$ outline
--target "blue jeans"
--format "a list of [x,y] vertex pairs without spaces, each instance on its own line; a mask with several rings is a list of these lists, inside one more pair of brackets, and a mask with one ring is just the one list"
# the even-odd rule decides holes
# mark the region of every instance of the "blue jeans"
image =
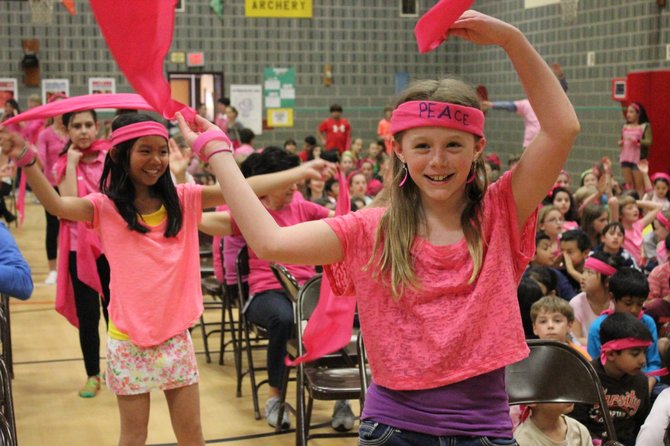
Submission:
[[384,424],[375,422],[371,420],[366,420],[361,422],[359,430],[359,445],[362,446],[518,446],[518,443],[513,439],[508,439],[485,437],[470,437],[436,436],[410,431],[398,429]]

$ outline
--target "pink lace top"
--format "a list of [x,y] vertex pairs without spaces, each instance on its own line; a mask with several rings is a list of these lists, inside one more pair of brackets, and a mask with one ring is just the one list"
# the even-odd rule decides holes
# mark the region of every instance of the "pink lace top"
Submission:
[[636,126],[634,127],[624,126],[622,132],[622,138],[623,142],[620,155],[620,162],[630,162],[635,164],[639,164],[641,151],[639,142],[643,136],[644,128],[643,126]]
[[392,299],[387,277],[377,278],[365,268],[371,255],[377,228],[385,208],[372,208],[326,220],[340,240],[344,254],[344,261],[324,268],[337,295],[356,295],[362,330],[374,379],[377,384],[395,390],[429,389],[454,383],[498,369],[526,357],[528,352],[522,327],[516,293],[517,282],[533,254],[536,215],[530,216],[519,234],[511,183],[511,174],[507,173],[489,188],[485,196],[483,216],[484,258],[481,271],[474,284],[467,284],[473,267],[465,240],[446,246],[435,246],[418,236],[411,250],[416,274],[421,284],[421,290],[407,290],[398,301]]

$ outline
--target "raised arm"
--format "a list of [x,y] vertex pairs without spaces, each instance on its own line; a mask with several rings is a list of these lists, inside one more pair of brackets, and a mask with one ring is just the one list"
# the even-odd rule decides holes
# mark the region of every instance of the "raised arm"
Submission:
[[573,143],[579,131],[579,122],[572,106],[552,71],[520,31],[513,26],[474,11],[466,11],[454,24],[449,31],[449,35],[454,35],[479,44],[497,44],[505,50],[513,64],[532,107],[536,114],[541,127],[539,134],[527,147],[513,172],[512,187],[516,203],[518,220],[521,225],[534,210],[553,185],[572,148]]
[[[75,221],[92,221],[93,215],[93,206],[89,200],[76,197],[61,197],[53,188],[42,172],[37,163],[31,161],[22,168],[27,180],[33,192],[48,212],[60,218]],[[37,157],[36,153],[29,154],[31,150],[22,137],[15,133],[0,132],[0,140],[3,152],[16,161],[19,166],[21,161],[31,156]]]
[[662,208],[662,203],[659,203],[650,201],[638,200],[636,203],[638,207],[642,208],[647,212],[642,219],[642,226],[643,228],[647,226],[652,223],[658,213]]
[[[227,203],[247,243],[261,259],[296,264],[329,264],[342,260],[342,249],[338,238],[329,226],[324,221],[312,221],[288,227],[280,227],[267,211],[241,173],[230,151],[231,147],[229,142],[217,140],[208,142],[202,150],[209,159],[210,166],[216,176]],[[180,130],[189,144],[193,145],[198,135],[188,127],[181,114],[177,114]],[[215,130],[215,126],[202,118],[196,117],[198,126],[205,131]]]

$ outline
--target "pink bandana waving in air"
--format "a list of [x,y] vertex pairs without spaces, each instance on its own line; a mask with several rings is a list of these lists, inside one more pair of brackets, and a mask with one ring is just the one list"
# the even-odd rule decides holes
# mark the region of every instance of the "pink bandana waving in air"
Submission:
[[178,110],[189,122],[195,118],[195,111],[172,99],[169,85],[164,76],[164,60],[172,41],[176,0],[118,0],[114,1],[104,0],[91,0],[90,4],[108,46],[119,67],[135,90],[150,104],[167,119],[172,119]]
[[424,53],[431,51],[439,46],[446,38],[444,29],[450,27],[465,11],[469,9],[475,0],[441,0],[417,21],[414,31],[415,37],[417,41],[419,52]]

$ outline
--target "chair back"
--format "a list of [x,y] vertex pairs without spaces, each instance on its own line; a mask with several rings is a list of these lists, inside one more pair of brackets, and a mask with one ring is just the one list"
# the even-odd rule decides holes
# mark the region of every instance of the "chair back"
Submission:
[[305,321],[309,319],[317,306],[319,300],[322,277],[322,274],[317,274],[306,282],[299,290],[297,297],[297,321]]
[[282,265],[274,263],[270,263],[270,268],[278,281],[281,284],[282,288],[293,302],[297,302],[300,286],[297,281],[297,280],[293,275],[287,268]]
[[[539,340],[527,340],[531,354],[525,359],[507,367],[505,375],[506,386],[510,404],[551,403],[563,402],[568,403],[599,404],[602,409],[608,407],[598,375],[589,362],[576,350],[564,344],[555,341]],[[609,410],[601,410],[604,420],[609,439],[616,441],[616,436]]]
[[243,246],[238,253],[236,260],[236,276],[238,287],[239,296],[240,302],[240,309],[244,308],[247,302],[248,298],[248,293],[245,292],[244,277],[248,275],[250,270],[249,263],[249,258],[247,246]]

